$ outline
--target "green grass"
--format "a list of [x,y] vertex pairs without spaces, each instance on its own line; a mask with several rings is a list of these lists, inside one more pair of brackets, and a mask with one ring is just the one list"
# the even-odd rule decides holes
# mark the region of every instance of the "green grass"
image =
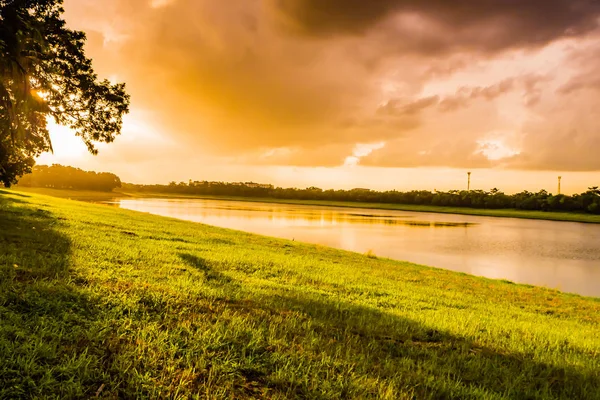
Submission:
[[362,399],[445,398],[531,399],[535,398],[600,399],[600,300],[545,289],[491,280],[359,254],[271,238],[104,206],[6,190],[0,197],[0,398],[101,398],[245,399],[254,398],[351,398]]
[[497,217],[545,220],[590,223],[600,223],[600,215],[569,212],[553,212],[506,209],[495,210],[489,209],[477,209],[462,207],[449,207],[437,206],[356,202],[283,199],[228,196],[186,195],[163,193],[137,192],[128,191],[102,192],[63,190],[41,188],[18,188],[18,190],[27,193],[36,193],[49,195],[57,197],[81,200],[107,200],[117,197],[150,198],[195,198],[252,202],[304,205],[391,210],[424,212]]
[[121,192],[92,191],[90,190],[69,190],[63,189],[41,188],[18,187],[10,192],[16,191],[27,194],[27,193],[40,194],[56,197],[84,201],[108,201],[115,198],[130,197],[130,196]]

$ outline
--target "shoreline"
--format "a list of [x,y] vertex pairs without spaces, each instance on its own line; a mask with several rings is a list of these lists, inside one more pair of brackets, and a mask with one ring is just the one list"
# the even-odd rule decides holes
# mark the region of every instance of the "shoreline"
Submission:
[[477,216],[500,218],[511,218],[554,221],[559,222],[571,222],[600,224],[600,215],[578,213],[558,212],[531,211],[511,209],[482,209],[458,207],[450,207],[421,205],[409,205],[382,203],[345,202],[321,200],[306,200],[226,196],[171,194],[167,193],[133,192],[122,191],[106,192],[78,191],[71,190],[36,188],[17,188],[13,190],[29,193],[45,194],[57,197],[88,201],[93,201],[95,195],[100,199],[121,198],[155,198],[178,199],[204,199],[264,203],[300,205],[311,206],[326,206],[330,207],[404,211]]
[[[107,203],[106,199],[172,199],[176,200],[195,199],[268,203],[281,204],[289,204],[307,206],[327,206],[331,207],[367,209],[435,213],[431,211],[396,208],[357,207],[350,205],[308,204],[303,201],[282,202],[276,201],[267,201],[251,198],[238,198],[234,196],[178,196],[162,195],[155,193],[142,193],[130,192],[126,193],[120,192],[101,192],[79,191],[48,189],[21,191],[23,193],[36,194],[100,205]],[[471,277],[479,279],[502,282],[509,284],[542,289],[570,295],[586,297],[600,300],[600,296],[592,296],[573,292],[563,291],[558,288],[515,281],[502,278],[493,278],[445,268],[441,266],[436,266],[421,264],[406,260],[373,255],[375,259],[387,260],[391,262],[404,263]],[[287,241],[291,240],[283,237],[271,236],[233,228],[226,228],[194,221],[147,212],[118,207],[120,209],[160,218],[165,218],[182,222],[209,226],[216,229],[222,229],[242,234],[255,235],[268,239]],[[366,255],[360,252],[309,242],[295,241],[304,245],[321,247],[337,251],[348,252],[361,256]],[[438,214],[448,214],[486,217],[490,215],[460,214],[449,212],[441,212]],[[516,218],[521,219],[544,220],[540,218],[526,218],[493,216],[497,218]],[[99,195],[98,201],[89,200],[94,194]],[[580,221],[549,220],[556,222],[578,222]],[[66,195],[63,197],[55,196],[56,193]],[[3,193],[10,194],[10,190]],[[4,192],[0,190],[0,195]]]

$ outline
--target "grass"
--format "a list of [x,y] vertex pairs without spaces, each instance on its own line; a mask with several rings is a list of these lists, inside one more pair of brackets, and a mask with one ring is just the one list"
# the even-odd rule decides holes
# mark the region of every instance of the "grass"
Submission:
[[157,398],[248,399],[252,398],[377,399],[443,398],[448,399],[533,399],[537,398],[600,399],[600,300],[545,289],[492,280],[308,244],[287,241],[104,206],[6,190],[0,194],[0,398]]
[[90,190],[69,190],[63,189],[41,188],[18,187],[16,191],[23,193],[41,194],[55,197],[85,201],[108,201],[115,198],[130,197],[130,196],[121,192],[94,191]]
[[478,209],[462,207],[449,207],[439,206],[354,202],[311,200],[304,200],[223,196],[193,195],[127,191],[101,192],[50,189],[44,188],[19,188],[18,190],[27,193],[36,193],[49,195],[57,197],[81,200],[107,200],[117,197],[144,198],[186,198],[226,200],[252,202],[304,205],[391,210],[438,213],[496,217],[545,220],[569,222],[594,223],[600,223],[600,215],[570,212],[553,212],[510,209]]

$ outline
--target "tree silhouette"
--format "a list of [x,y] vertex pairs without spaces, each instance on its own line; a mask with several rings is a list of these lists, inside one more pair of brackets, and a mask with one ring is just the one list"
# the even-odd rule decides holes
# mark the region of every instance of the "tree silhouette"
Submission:
[[82,139],[91,153],[96,154],[95,142],[111,142],[120,133],[123,115],[128,112],[129,98],[125,91],[124,84],[111,84],[108,80],[99,81],[92,67],[90,59],[86,57],[83,48],[86,38],[84,33],[67,29],[63,18],[62,0],[0,0],[0,181],[7,187],[17,181],[18,177],[31,170],[35,157],[45,151],[51,151],[52,147],[47,127],[47,117],[53,118],[55,122],[73,129]]

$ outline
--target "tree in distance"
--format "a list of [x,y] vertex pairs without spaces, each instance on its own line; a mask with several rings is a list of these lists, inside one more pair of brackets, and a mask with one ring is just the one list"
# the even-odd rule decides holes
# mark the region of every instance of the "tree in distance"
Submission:
[[113,84],[107,80],[99,80],[92,67],[92,60],[87,58],[84,51],[85,33],[68,29],[62,17],[64,11],[61,0],[0,0],[0,182],[7,187],[17,182],[19,177],[31,171],[37,156],[46,151],[53,151],[47,125],[48,118],[53,118],[56,123],[71,128],[84,142],[92,154],[98,153],[95,144],[100,142],[111,143],[121,131],[123,115],[128,112],[130,99],[123,83]]

